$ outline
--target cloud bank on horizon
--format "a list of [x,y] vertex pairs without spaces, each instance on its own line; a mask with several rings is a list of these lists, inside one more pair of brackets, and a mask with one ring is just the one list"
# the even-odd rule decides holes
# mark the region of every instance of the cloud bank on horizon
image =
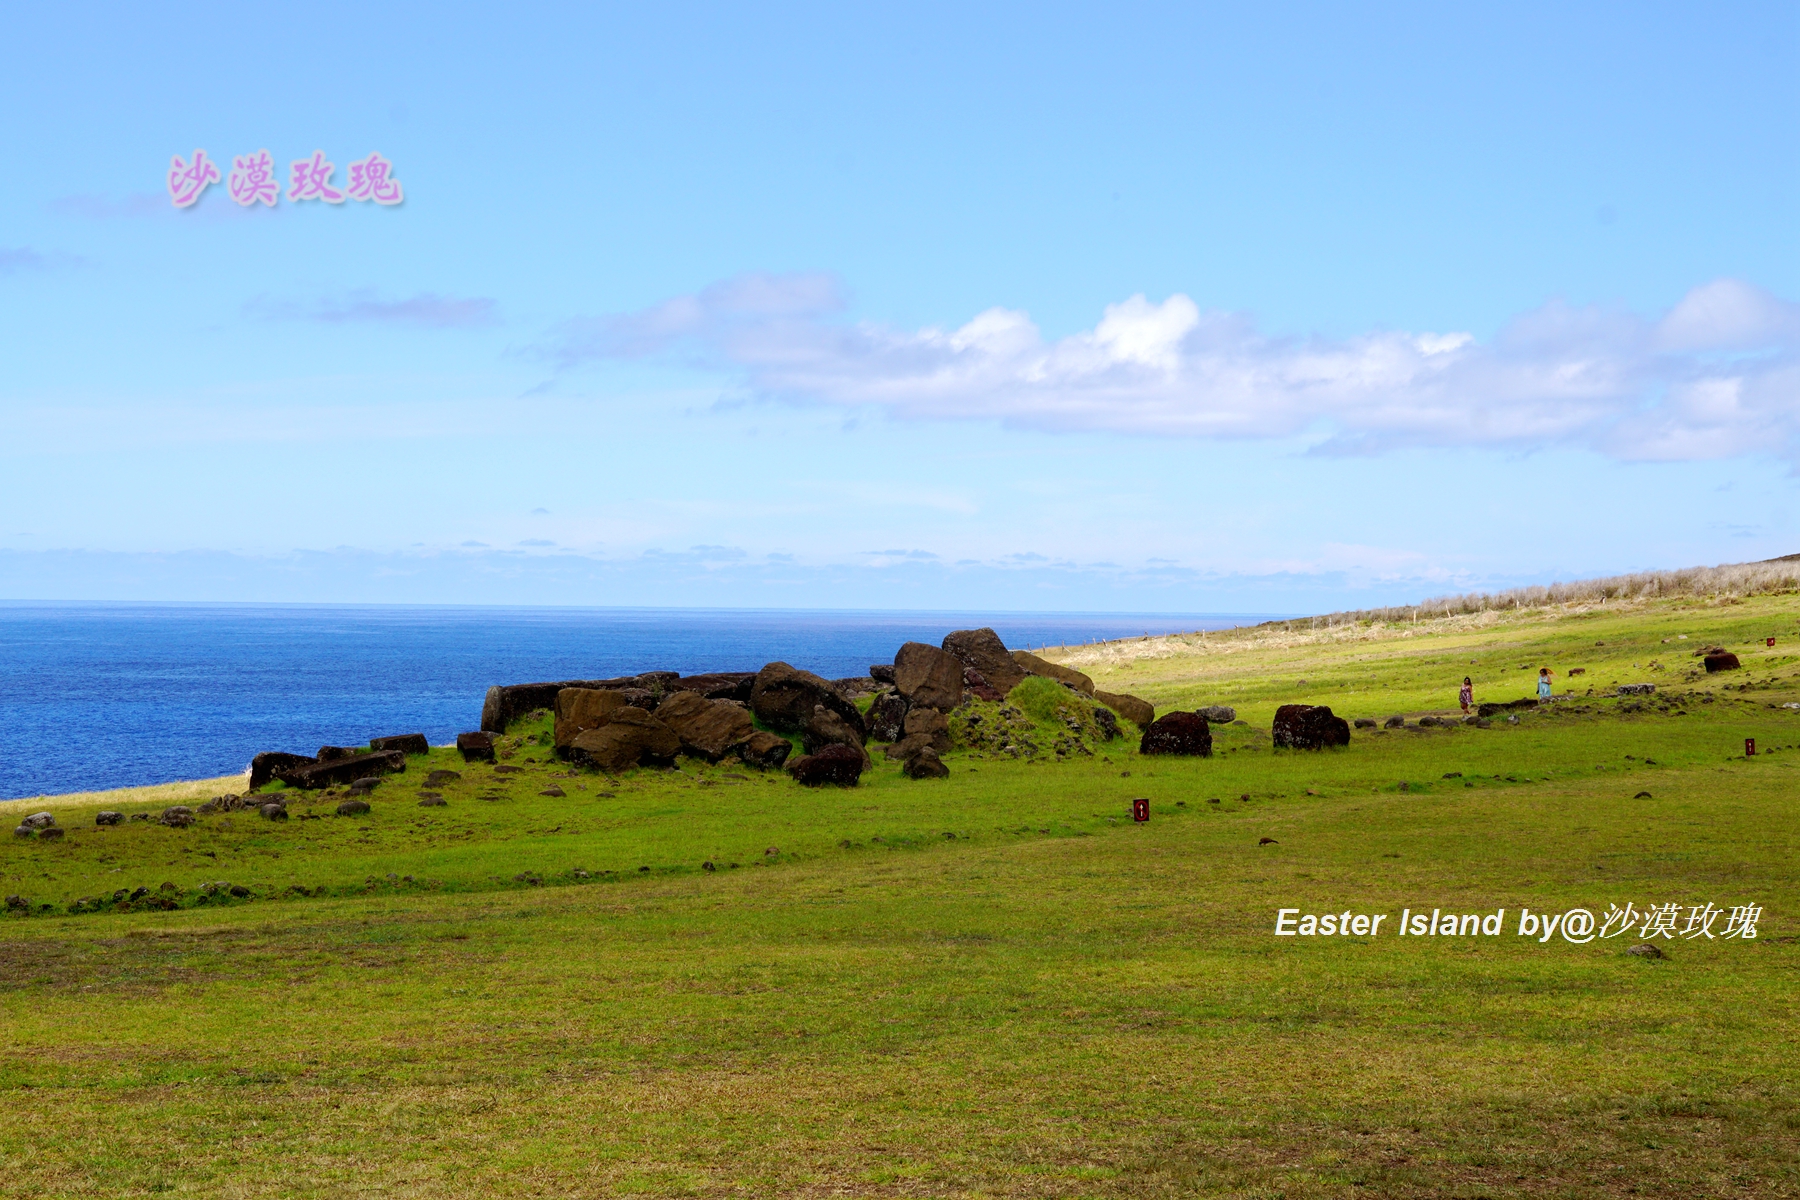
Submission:
[[632,313],[569,322],[546,351],[558,365],[676,355],[705,367],[735,371],[758,395],[852,407],[875,406],[909,420],[989,419],[1017,428],[1231,439],[1314,435],[1316,453],[1352,455],[1416,446],[1532,450],[1556,445],[1589,449],[1623,461],[1696,461],[1761,452],[1792,453],[1800,439],[1800,307],[1740,279],[1719,279],[1694,288],[1669,310],[1652,319],[1620,309],[1552,302],[1516,317],[1485,343],[1465,332],[1377,331],[1347,338],[1283,337],[1264,333],[1244,314],[1203,310],[1185,293],[1155,303],[1140,294],[1108,306],[1094,328],[1048,340],[1026,312],[992,307],[957,328],[900,329],[872,322],[845,323],[843,285],[828,274],[750,274]]

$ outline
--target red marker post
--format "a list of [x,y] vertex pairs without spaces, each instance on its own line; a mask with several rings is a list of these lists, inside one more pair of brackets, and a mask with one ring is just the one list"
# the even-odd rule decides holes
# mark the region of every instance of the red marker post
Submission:
[[1150,815],[1150,801],[1146,798],[1137,798],[1132,801],[1132,815],[1134,822],[1148,822]]
[[1773,637],[1766,637],[1766,645],[1769,647],[1773,647],[1776,643],[1776,639]]
[[1745,757],[1756,756],[1755,738],[1745,738]]

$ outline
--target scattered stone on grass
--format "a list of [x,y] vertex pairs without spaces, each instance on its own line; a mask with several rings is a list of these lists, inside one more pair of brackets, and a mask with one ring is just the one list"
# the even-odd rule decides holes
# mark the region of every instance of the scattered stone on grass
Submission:
[[446,807],[447,803],[442,796],[434,794],[423,794],[419,800],[418,805],[424,807]]
[[1264,836],[1260,838],[1258,842],[1258,846],[1265,845],[1278,844],[1277,840],[1273,838]]
[[336,808],[337,814],[341,816],[352,816],[364,814],[370,812],[370,806],[365,800],[352,798],[341,801]]
[[552,785],[538,792],[538,795],[558,798],[565,797],[567,793],[560,786]]
[[950,775],[950,771],[933,748],[927,745],[919,747],[904,762],[902,770],[907,777],[913,779],[945,778]]
[[431,771],[424,779],[424,785],[433,788],[460,781],[462,775],[454,770],[442,769]]
[[120,824],[123,819],[123,814],[116,811],[107,810],[96,814],[95,822],[96,826],[111,826]]
[[193,810],[189,806],[177,805],[166,808],[157,819],[158,823],[170,827],[182,828],[192,825],[195,819]]
[[1653,798],[1651,793],[1648,791],[1639,791],[1634,797],[1634,799],[1640,799]]
[[259,811],[261,816],[266,819],[280,821],[289,819],[289,814],[285,804],[278,802],[270,802],[260,806]]
[[1378,727],[1378,722],[1371,718],[1356,718],[1353,722],[1354,727],[1359,728],[1368,728],[1370,729]]
[[1211,705],[1195,710],[1198,714],[1207,718],[1211,724],[1228,724],[1236,720],[1236,713],[1233,707],[1225,705]]
[[1091,715],[1103,741],[1110,742],[1119,736],[1120,732],[1116,716],[1110,709],[1103,707],[1096,707],[1091,710]]
[[1406,721],[1402,715],[1394,714],[1385,720],[1382,727],[1391,729],[1405,727]]
[[65,837],[65,830],[57,826],[49,826],[39,829],[37,835],[40,840],[56,840]]
[[[821,704],[816,705],[810,718],[800,732],[803,750],[810,754],[832,745],[851,747],[866,756],[863,747],[865,735],[860,722],[854,727],[834,711]],[[908,720],[928,713],[942,721],[942,715],[930,708],[916,707],[909,710]]]
[[21,824],[36,829],[42,830],[56,825],[56,817],[51,813],[46,811],[30,815],[22,819]]
[[1641,943],[1628,948],[1625,953],[1629,955],[1650,959],[1663,959],[1667,957],[1659,947],[1650,943]]

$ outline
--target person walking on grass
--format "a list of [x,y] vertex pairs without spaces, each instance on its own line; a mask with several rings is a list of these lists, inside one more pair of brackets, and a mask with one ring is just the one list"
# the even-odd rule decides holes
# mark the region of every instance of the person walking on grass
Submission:
[[1469,712],[1473,702],[1472,689],[1472,678],[1465,676],[1459,692],[1459,700],[1462,711],[1466,716]]
[[1549,700],[1552,696],[1551,672],[1549,668],[1544,667],[1540,669],[1537,688],[1539,700]]

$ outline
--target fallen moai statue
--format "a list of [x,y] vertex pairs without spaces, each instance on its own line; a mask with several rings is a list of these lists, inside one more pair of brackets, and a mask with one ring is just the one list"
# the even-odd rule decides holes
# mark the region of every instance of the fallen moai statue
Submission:
[[1277,748],[1319,750],[1328,747],[1349,745],[1350,727],[1348,721],[1335,715],[1328,706],[1293,704],[1279,707],[1272,725],[1272,744]]

